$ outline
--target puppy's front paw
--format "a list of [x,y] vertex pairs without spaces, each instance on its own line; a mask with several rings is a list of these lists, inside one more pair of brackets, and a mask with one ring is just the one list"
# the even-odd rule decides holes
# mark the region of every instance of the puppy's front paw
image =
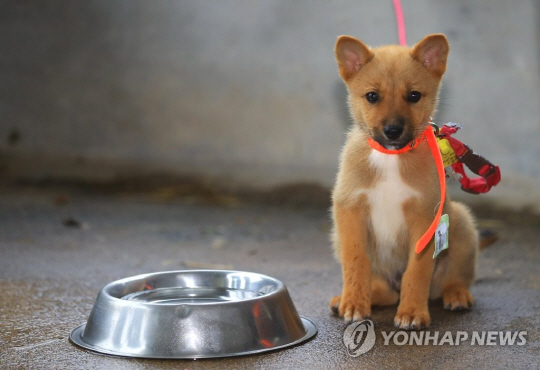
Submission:
[[345,322],[360,321],[371,316],[371,306],[368,298],[363,298],[359,295],[345,295],[345,298],[341,298],[344,296],[337,296],[332,298],[330,302],[330,307],[333,312],[339,315],[339,317],[343,317]]
[[431,321],[428,309],[414,309],[416,308],[402,309],[400,308],[395,316],[394,323],[396,327],[401,329],[408,330],[421,330],[428,327]]

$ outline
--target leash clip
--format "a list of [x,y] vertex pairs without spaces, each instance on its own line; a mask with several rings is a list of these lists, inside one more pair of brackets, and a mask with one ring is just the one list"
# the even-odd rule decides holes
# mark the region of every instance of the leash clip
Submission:
[[435,135],[436,137],[440,137],[440,130],[438,125],[431,121],[429,123],[431,127],[435,130]]

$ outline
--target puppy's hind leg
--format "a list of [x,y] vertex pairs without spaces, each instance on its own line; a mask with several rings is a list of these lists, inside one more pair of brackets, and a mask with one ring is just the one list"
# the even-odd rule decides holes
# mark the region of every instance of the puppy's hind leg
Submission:
[[397,304],[399,300],[399,293],[391,287],[387,280],[381,277],[374,275],[372,275],[371,287],[372,291],[372,306],[388,306]]
[[474,219],[468,208],[461,204],[456,202],[452,202],[450,215],[449,246],[448,250],[443,252],[438,258],[441,258],[434,274],[431,294],[431,298],[437,298],[442,296],[444,307],[450,310],[459,310],[470,309],[473,304],[473,298],[469,290],[475,278],[476,260],[479,248],[479,241]]

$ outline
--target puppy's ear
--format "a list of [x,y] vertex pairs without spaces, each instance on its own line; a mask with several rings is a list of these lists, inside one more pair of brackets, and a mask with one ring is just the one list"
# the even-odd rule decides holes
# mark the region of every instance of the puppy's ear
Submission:
[[346,81],[353,77],[363,67],[373,58],[373,54],[368,47],[356,38],[349,36],[339,36],[335,46],[335,53],[337,62],[339,66],[339,73],[343,80]]
[[446,37],[442,34],[433,34],[427,36],[414,46],[411,52],[412,57],[434,73],[439,77],[443,75],[446,69],[446,63],[449,50],[449,45]]

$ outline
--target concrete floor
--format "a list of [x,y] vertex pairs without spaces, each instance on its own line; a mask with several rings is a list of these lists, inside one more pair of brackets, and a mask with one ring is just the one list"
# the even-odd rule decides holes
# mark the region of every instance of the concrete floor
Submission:
[[[432,369],[465,368],[538,368],[540,364],[540,277],[538,270],[540,259],[540,225],[538,219],[479,210],[481,223],[497,229],[501,241],[481,253],[477,283],[472,289],[477,303],[472,311],[457,313],[443,310],[439,301],[431,305],[432,322],[430,332],[465,331],[471,335],[475,331],[527,331],[527,343],[521,346],[473,345],[468,341],[456,346],[448,345],[384,345],[382,333],[391,331],[395,307],[376,309],[373,314],[377,339],[375,347],[368,353],[355,358],[349,356],[342,342],[345,323],[330,315],[327,304],[330,297],[339,293],[341,281],[339,265],[333,260],[327,236],[329,226],[327,209],[323,207],[280,206],[261,202],[243,202],[238,197],[195,195],[181,196],[172,188],[164,188],[145,193],[98,192],[67,188],[5,187],[0,190],[0,362],[2,368],[61,369],[170,369],[175,368],[198,369],[279,369],[428,368]],[[312,319],[318,327],[318,336],[303,345],[262,355],[214,360],[163,361],[120,358],[100,355],[80,349],[68,341],[69,332],[86,320],[99,289],[110,281],[140,273],[184,269],[200,264],[264,273],[282,280],[288,287],[299,313]]]

